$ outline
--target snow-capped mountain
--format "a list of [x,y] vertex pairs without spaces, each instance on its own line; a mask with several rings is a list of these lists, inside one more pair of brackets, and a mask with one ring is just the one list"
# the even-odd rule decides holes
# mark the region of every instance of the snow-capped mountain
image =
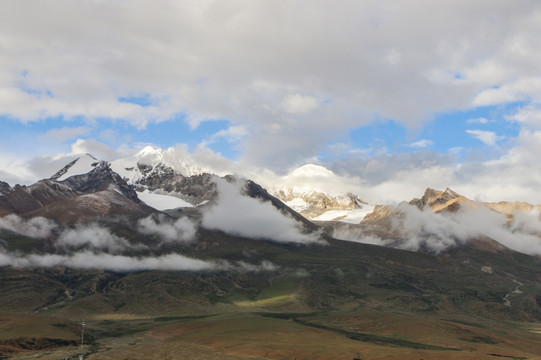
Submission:
[[182,156],[173,148],[166,149],[154,148],[151,146],[147,146],[132,156],[125,158],[116,160],[111,162],[111,168],[130,183],[135,184],[139,183],[142,179],[160,175],[170,172],[171,169],[184,177],[188,177],[205,173],[214,173],[211,169],[195,164],[192,160]]
[[85,154],[69,163],[50,178],[51,180],[60,181],[66,180],[70,177],[74,176],[88,173],[98,166],[101,162],[93,156],[89,154]]
[[350,184],[344,184],[344,179],[322,166],[311,164],[307,164],[296,169],[287,175],[280,178],[273,183],[260,181],[268,187],[270,192],[288,205],[307,218],[316,221],[341,221],[351,223],[359,223],[365,215],[373,211],[374,206],[366,202],[360,197],[354,193],[356,185]]
[[[172,148],[166,150],[147,146],[133,156],[113,161],[110,167],[125,179],[129,184],[134,185],[141,199],[159,209],[164,210],[174,206],[197,206],[210,200],[213,195],[212,183],[210,174],[224,176],[223,172],[218,172],[208,167],[200,166],[192,160]],[[335,220],[355,223],[359,223],[365,215],[373,210],[372,206],[353,193],[356,187],[352,184],[344,184],[343,179],[322,166],[307,164],[284,176],[259,176],[255,174],[241,174],[244,178],[249,178],[260,184],[281,201],[310,220],[325,221]]]
[[97,160],[92,156],[88,154],[75,160],[68,164],[50,178],[42,180],[30,186],[17,186],[0,197],[0,216],[15,214],[27,217],[42,216],[53,219],[61,223],[69,223],[93,220],[100,217],[121,215],[130,218],[138,218],[146,216],[154,211],[139,199],[134,189],[112,170],[107,162]]
[[126,182],[134,187],[139,197],[148,204],[159,210],[165,210],[180,207],[191,207],[204,204],[213,198],[215,194],[215,186],[212,180],[212,176],[203,168],[180,158],[173,148],[167,150],[157,149],[148,146],[130,157],[113,161],[110,165],[112,170],[119,174]]

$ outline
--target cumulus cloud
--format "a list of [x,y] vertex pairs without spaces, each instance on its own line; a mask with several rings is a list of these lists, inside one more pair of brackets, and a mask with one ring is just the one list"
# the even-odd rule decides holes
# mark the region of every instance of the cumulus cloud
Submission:
[[[2,114],[24,122],[53,117],[65,118],[82,117],[90,120],[119,119],[141,128],[150,122],[166,121],[182,113],[194,126],[208,119],[230,119],[233,125],[249,126],[249,134],[242,140],[243,158],[255,162],[263,160],[277,169],[283,167],[285,157],[292,165],[318,153],[324,145],[354,128],[371,122],[376,114],[411,125],[419,125],[433,114],[451,109],[464,109],[475,103],[482,104],[537,97],[535,77],[539,75],[538,18],[539,5],[534,2],[513,3],[488,1],[468,2],[426,3],[415,0],[387,3],[375,0],[349,3],[345,6],[331,6],[325,1],[302,1],[284,4],[268,0],[239,4],[234,1],[174,2],[158,0],[151,7],[145,1],[135,0],[128,7],[122,2],[87,2],[76,5],[68,1],[35,4],[32,15],[19,1],[6,4],[0,17],[0,30],[4,55],[0,63],[0,107]],[[148,105],[125,100],[146,93],[152,101]],[[264,150],[276,143],[278,137],[281,141],[271,156]],[[432,16],[428,17],[417,10],[421,7]],[[476,24],[474,32],[467,24]]]
[[27,220],[13,214],[11,214],[4,217],[0,218],[0,229],[5,229],[33,238],[47,238],[53,235],[53,233],[58,229],[58,225],[53,221],[40,217],[35,217]]
[[197,231],[196,225],[190,220],[188,218],[182,217],[176,220],[166,219],[165,216],[151,216],[139,220],[137,224],[137,231],[147,235],[157,235],[165,242],[174,242],[187,243],[195,240],[195,236]]
[[282,213],[271,204],[242,194],[240,182],[230,183],[219,178],[216,182],[218,190],[218,198],[217,203],[203,212],[202,226],[209,229],[217,229],[233,235],[257,239],[264,239],[279,242],[308,243],[320,243],[319,237],[309,234],[304,234],[299,223],[292,218]]
[[223,139],[229,143],[236,143],[240,142],[243,138],[249,134],[248,130],[247,130],[246,126],[240,125],[232,126],[226,129],[218,131],[201,142],[198,146],[199,149],[203,149],[207,147],[207,146],[216,142]]
[[87,225],[79,225],[74,228],[64,230],[59,236],[55,245],[65,248],[71,249],[88,248],[116,253],[128,249],[140,248],[141,245],[137,246],[130,244],[130,242],[123,238],[111,233],[109,229],[102,227],[97,224],[89,224]]
[[528,128],[532,128],[537,129],[541,128],[541,107],[538,105],[530,105],[519,108],[513,115],[508,116],[508,120],[517,122],[524,125]]

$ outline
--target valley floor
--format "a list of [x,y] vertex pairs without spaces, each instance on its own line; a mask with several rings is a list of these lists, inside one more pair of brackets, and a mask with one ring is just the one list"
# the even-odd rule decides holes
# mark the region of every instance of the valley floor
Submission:
[[[89,360],[125,359],[345,359],[541,359],[541,324],[496,321],[490,322],[458,317],[437,318],[369,310],[354,310],[326,313],[308,313],[244,312],[212,315],[144,318],[122,314],[101,315],[94,319],[86,319],[88,344],[81,350],[78,345],[78,322],[41,315],[0,314],[0,359],[76,359],[82,351]],[[36,339],[56,339],[57,343],[41,341],[42,349]]]

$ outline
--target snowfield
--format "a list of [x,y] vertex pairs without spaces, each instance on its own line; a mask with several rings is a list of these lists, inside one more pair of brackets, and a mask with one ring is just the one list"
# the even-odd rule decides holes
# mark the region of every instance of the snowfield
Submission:
[[193,207],[193,205],[181,199],[174,196],[161,194],[152,193],[147,190],[141,192],[137,192],[138,197],[144,202],[148,205],[156,209],[161,211],[183,207]]
[[67,179],[73,176],[85,174],[93,170],[99,161],[91,155],[87,154],[82,156],[67,170],[65,174],[58,178],[57,181],[62,181]]

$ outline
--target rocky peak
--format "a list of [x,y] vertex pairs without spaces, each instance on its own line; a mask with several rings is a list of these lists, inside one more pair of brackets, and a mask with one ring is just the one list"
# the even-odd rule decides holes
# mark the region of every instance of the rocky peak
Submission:
[[90,154],[87,153],[69,163],[50,178],[52,180],[58,181],[62,181],[72,176],[79,175],[90,172],[94,168],[99,165],[103,161],[100,161]]
[[458,208],[460,203],[466,202],[469,200],[464,197],[450,189],[446,187],[445,191],[440,191],[429,188],[427,188],[422,198],[415,198],[408,203],[411,205],[417,206],[420,210],[426,207],[430,207],[434,212],[444,211],[442,210],[451,211],[456,211]]
[[10,185],[6,182],[0,181],[0,195],[4,195],[12,191],[12,189]]
[[87,173],[71,176],[61,183],[68,185],[71,189],[84,194],[93,193],[109,189],[112,189],[118,191],[136,203],[140,202],[133,187],[127,184],[126,181],[111,169],[109,163],[102,161],[94,165],[94,169]]

